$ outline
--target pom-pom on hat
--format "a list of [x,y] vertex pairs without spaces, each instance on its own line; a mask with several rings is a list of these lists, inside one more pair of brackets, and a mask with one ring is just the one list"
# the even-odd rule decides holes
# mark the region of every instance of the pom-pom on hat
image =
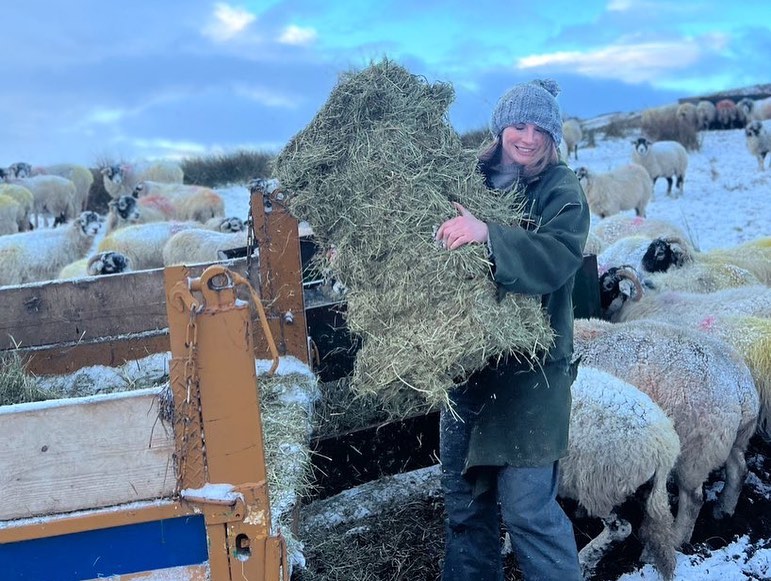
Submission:
[[536,79],[531,81],[516,85],[501,96],[491,116],[490,129],[495,136],[499,136],[505,127],[521,123],[532,123],[545,130],[552,136],[556,145],[562,141],[562,122],[560,110],[556,98],[560,92],[560,88],[556,81],[549,79]]

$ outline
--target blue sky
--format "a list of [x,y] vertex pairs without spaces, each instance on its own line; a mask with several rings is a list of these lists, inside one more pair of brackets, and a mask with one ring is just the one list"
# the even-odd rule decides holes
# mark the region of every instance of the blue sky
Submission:
[[4,71],[0,101],[0,167],[21,160],[36,164],[70,161],[94,166],[99,160],[218,154],[242,148],[277,151],[311,120],[327,98],[341,72],[353,70],[386,56],[430,80],[452,82],[457,95],[448,117],[459,132],[483,128],[499,95],[514,83],[536,77],[553,77],[562,85],[562,113],[583,118],[611,112],[627,112],[721,90],[771,82],[771,3],[766,0],[714,0],[661,2],[657,0],[513,1],[351,0],[233,1],[165,0],[27,0],[14,9],[5,8],[0,46]]

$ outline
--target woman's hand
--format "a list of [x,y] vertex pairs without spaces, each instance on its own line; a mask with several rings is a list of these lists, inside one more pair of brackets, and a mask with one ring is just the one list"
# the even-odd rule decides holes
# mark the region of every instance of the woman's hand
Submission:
[[441,224],[435,236],[435,239],[442,242],[447,249],[452,250],[464,245],[472,243],[486,243],[488,240],[488,228],[486,223],[478,219],[470,212],[457,202],[452,203],[459,213],[459,216],[450,219]]

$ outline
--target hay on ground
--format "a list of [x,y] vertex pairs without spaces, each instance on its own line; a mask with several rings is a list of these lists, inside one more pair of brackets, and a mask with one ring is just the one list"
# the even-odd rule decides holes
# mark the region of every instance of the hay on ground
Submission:
[[328,100],[308,126],[295,136],[275,159],[275,174],[289,194],[289,207],[296,217],[308,221],[322,246],[335,246],[336,253],[330,267],[347,289],[347,324],[363,341],[353,372],[354,389],[403,407],[405,388],[411,388],[433,405],[448,402],[448,390],[484,365],[488,358],[508,354],[529,358],[539,356],[552,343],[552,332],[537,299],[509,294],[499,300],[484,245],[468,245],[450,253],[436,244],[433,237],[440,223],[457,214],[451,202],[457,200],[482,220],[517,224],[523,215],[523,198],[519,192],[492,192],[485,187],[474,152],[463,148],[460,138],[447,121],[447,110],[455,95],[450,84],[428,82],[387,59],[359,71],[343,74]]

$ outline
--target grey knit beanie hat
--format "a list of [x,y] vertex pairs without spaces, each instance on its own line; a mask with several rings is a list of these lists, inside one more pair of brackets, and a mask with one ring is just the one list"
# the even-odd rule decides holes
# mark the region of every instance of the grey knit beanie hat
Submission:
[[490,129],[495,136],[499,135],[505,127],[521,123],[532,123],[545,130],[553,137],[556,146],[562,141],[562,123],[560,110],[556,98],[560,92],[560,88],[556,81],[549,79],[536,79],[531,81],[516,85],[507,91],[499,100],[491,116]]

